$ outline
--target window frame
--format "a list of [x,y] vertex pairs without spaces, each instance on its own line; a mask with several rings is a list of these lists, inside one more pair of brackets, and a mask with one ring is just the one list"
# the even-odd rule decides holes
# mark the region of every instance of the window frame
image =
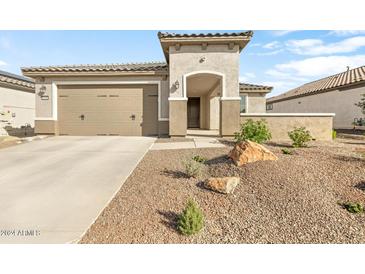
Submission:
[[[243,114],[248,113],[248,94],[246,94],[240,93],[239,95],[241,100],[240,101],[240,114]],[[242,97],[245,97],[245,105],[244,103],[245,112],[242,112],[241,109],[242,101]]]

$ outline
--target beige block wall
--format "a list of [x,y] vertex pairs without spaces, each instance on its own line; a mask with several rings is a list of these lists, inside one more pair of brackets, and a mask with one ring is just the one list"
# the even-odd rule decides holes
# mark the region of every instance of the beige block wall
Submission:
[[[6,126],[9,122],[11,127],[18,128],[26,124],[30,124],[34,128],[35,104],[35,96],[34,92],[26,91],[12,87],[0,86],[0,113],[5,113],[2,115],[0,115],[0,120],[7,121],[0,123],[1,126]],[[12,114],[16,115],[14,118]]]
[[264,119],[267,123],[272,135],[272,141],[286,141],[291,139],[288,136],[288,132],[292,130],[296,127],[305,127],[309,130],[311,134],[316,140],[327,141],[332,140],[333,118],[332,116],[296,116],[293,114],[285,116],[281,116],[253,115],[247,114],[249,115],[241,116],[241,124],[249,119],[257,120]]
[[361,94],[365,94],[365,86],[343,90],[335,90],[319,94],[273,103],[273,110],[267,110],[268,113],[289,113],[293,112],[298,113],[335,113],[334,122],[334,128],[351,128],[354,118],[364,117],[359,108],[353,105],[361,100]]
[[169,103],[170,104],[169,109],[169,117],[170,115],[169,122],[169,135],[172,136],[185,136],[187,132],[187,101],[185,100],[170,100]]
[[[186,74],[199,71],[212,71],[221,73],[225,75],[225,97],[235,97],[239,96],[239,47],[235,45],[233,49],[229,49],[227,45],[208,45],[204,51],[201,46],[195,45],[182,45],[179,50],[172,46],[169,48],[169,56],[170,60],[169,64],[170,82],[170,97],[183,97],[183,76]],[[177,80],[180,84],[177,90],[174,88],[174,84]],[[204,62],[200,61],[202,57],[206,58]]]

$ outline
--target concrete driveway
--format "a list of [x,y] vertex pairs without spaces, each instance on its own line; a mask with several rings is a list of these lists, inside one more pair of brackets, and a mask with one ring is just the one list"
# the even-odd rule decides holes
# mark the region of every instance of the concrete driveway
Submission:
[[82,137],[60,136],[45,139],[0,150],[0,243],[64,243],[77,241],[94,221],[121,186],[156,139],[147,137],[130,137],[108,136]]

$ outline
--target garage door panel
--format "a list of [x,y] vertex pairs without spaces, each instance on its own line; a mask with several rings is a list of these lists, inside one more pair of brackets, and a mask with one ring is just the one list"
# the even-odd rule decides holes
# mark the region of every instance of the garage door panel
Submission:
[[[67,135],[128,135],[132,136],[149,135],[153,135],[157,134],[157,108],[157,86],[149,85],[134,87],[94,87],[90,86],[76,87],[59,87],[58,91],[59,93],[58,107],[59,119],[58,126],[60,134]],[[83,114],[83,119],[80,118]]]

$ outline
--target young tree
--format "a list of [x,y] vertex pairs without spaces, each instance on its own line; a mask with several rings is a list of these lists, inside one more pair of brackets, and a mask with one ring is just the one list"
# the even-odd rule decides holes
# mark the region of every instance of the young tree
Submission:
[[364,115],[365,117],[365,94],[362,95],[363,98],[359,101],[361,102],[355,103],[355,105],[361,108],[361,111]]

